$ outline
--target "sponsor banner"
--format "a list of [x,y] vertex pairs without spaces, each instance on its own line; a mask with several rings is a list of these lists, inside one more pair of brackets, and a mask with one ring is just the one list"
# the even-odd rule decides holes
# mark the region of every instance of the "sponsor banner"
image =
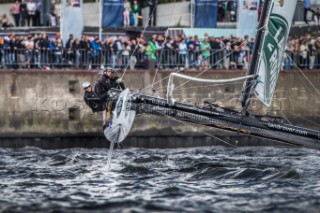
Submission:
[[258,23],[258,16],[259,0],[239,0],[238,5],[238,25],[237,29],[238,29],[237,35],[243,38],[246,34],[247,35],[251,38],[256,36]]
[[102,28],[114,28],[121,27],[123,24],[123,16],[124,0],[101,0],[102,2],[102,24]]
[[83,0],[63,0],[62,3],[62,14],[60,28],[60,33],[61,33],[64,44],[65,45],[67,40],[68,40],[70,34],[74,34],[74,38],[78,38],[81,39],[82,32],[84,27],[84,23],[83,4]]
[[255,94],[265,105],[270,106],[275,89],[279,74],[283,62],[284,56],[284,52],[294,13],[296,8],[297,0],[274,0],[271,4],[271,12],[268,23],[268,30],[265,36],[263,43],[263,47],[262,56],[260,59],[257,73],[259,76],[260,83],[258,83],[255,89]]
[[218,0],[195,0],[195,4],[194,25],[195,28],[215,28],[217,27],[218,7]]

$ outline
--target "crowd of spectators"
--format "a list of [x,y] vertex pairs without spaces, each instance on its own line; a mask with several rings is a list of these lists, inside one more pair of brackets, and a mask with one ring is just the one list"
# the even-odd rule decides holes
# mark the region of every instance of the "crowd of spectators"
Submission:
[[[89,69],[97,69],[106,65],[119,68],[128,68],[133,70],[136,68],[144,68],[150,65],[150,61],[153,61],[156,66],[161,69],[200,69],[204,68],[215,69],[247,69],[250,61],[255,41],[255,39],[246,37],[242,38],[232,36],[228,37],[216,37],[206,34],[201,42],[197,36],[187,37],[183,35],[178,35],[172,38],[161,35],[154,35],[148,39],[142,36],[136,38],[132,38],[120,36],[106,36],[101,42],[98,37],[83,35],[81,39],[75,38],[71,34],[67,41],[62,41],[60,33],[50,36],[45,33],[37,34],[32,34],[25,36],[18,36],[13,33],[10,36],[0,37],[0,66],[4,68],[13,69],[23,68],[54,69],[66,68]],[[295,38],[290,38],[285,49],[287,54],[284,61],[283,68],[287,70],[293,69],[297,66],[303,69],[316,69],[320,68],[320,38],[312,38],[309,34]]]
[[26,4],[25,0],[19,0],[21,1],[16,0],[11,6],[10,11],[14,19],[14,26],[18,27],[21,26],[40,26],[40,21],[42,6],[42,2],[39,0],[29,0]]
[[26,26],[35,27],[44,25],[49,26],[59,26],[60,19],[61,13],[61,0],[51,0],[50,13],[45,15],[45,23],[41,23],[42,9],[42,0],[30,0],[26,3],[25,0],[17,0],[10,6],[10,13],[13,19],[13,23],[9,21],[8,16],[9,12],[1,15],[0,20],[0,27],[4,28],[13,27],[22,27]]
[[[17,0],[10,6],[10,13],[14,21],[15,22],[11,23],[8,18],[9,11],[0,17],[0,27],[6,28],[11,27],[20,27],[29,26],[31,27],[42,26],[42,25],[55,27],[60,26],[60,20],[62,7],[61,0],[51,0],[50,11],[48,14],[42,14],[42,0],[30,0],[26,3],[25,0]],[[123,27],[132,26],[141,26],[142,24],[141,6],[137,0],[124,0],[123,11]],[[41,16],[45,15],[45,23],[41,23]],[[155,1],[151,0],[149,1]]]
[[[4,28],[10,27],[31,26],[40,26],[42,25],[55,27],[60,25],[61,9],[62,9],[61,0],[51,0],[50,11],[48,14],[42,14],[42,0],[28,0],[28,3],[23,0],[17,0],[10,6],[10,13],[14,19],[13,23],[8,20],[9,12],[0,16],[0,26]],[[123,10],[122,14],[123,18],[123,27],[134,26],[142,26],[142,18],[141,7],[146,5],[143,0],[124,0]],[[237,20],[238,1],[232,0],[218,0],[218,22],[236,22]],[[310,5],[310,0],[304,0],[304,21],[308,24],[309,21],[314,21],[318,25],[320,25],[320,8],[312,8]],[[146,0],[147,4],[149,7],[149,26],[156,26],[157,6],[160,0]],[[260,0],[258,11],[259,17],[262,10],[262,0]],[[311,20],[307,20],[308,13],[311,13]],[[44,16],[44,23],[41,23],[41,16]]]

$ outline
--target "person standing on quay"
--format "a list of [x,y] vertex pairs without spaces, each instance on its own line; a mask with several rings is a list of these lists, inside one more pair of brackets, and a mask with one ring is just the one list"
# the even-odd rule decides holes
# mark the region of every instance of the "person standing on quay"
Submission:
[[308,24],[307,15],[308,11],[310,11],[310,0],[304,0],[304,20],[306,24]]
[[[30,1],[27,4],[28,20],[28,26],[36,26],[35,25],[35,19],[36,5],[32,0],[28,0]],[[32,25],[31,24],[30,20],[31,22],[32,20]]]
[[39,0],[37,0],[36,4],[35,19],[35,25],[33,26],[41,26],[41,18],[42,2]]
[[11,13],[14,18],[16,28],[17,27],[21,26],[20,25],[20,6],[19,1],[16,1],[11,7]]
[[137,1],[138,0],[134,0],[133,7],[132,6],[132,11],[134,22],[134,26],[138,26],[138,18],[140,10],[140,6]]
[[158,0],[148,0],[149,10],[149,26],[151,26],[152,25],[152,21],[153,19],[153,26],[156,26],[156,17],[157,13],[156,12],[157,10]]
[[126,27],[130,26],[130,17],[131,7],[131,3],[127,0],[124,1],[123,17],[124,23],[124,27]]
[[20,12],[21,26],[25,26],[25,22],[28,18],[27,6],[25,2],[25,0],[21,0],[20,7]]

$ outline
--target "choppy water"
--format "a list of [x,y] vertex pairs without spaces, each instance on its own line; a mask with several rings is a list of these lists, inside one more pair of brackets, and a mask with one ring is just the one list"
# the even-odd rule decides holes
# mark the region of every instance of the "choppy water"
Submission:
[[320,152],[306,149],[253,147],[239,148],[206,147],[189,149],[118,149],[114,152],[111,171],[106,173],[107,149],[82,149],[42,150],[37,148],[9,149],[0,149],[0,211],[5,212],[160,212],[299,212],[320,212]]

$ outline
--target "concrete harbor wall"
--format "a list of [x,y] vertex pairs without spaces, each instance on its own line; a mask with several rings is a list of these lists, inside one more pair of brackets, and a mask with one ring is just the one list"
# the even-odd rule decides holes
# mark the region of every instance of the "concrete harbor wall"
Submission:
[[[81,86],[82,82],[87,80],[93,83],[97,80],[97,71],[77,70],[2,70],[0,81],[0,146],[7,147],[20,147],[26,145],[48,148],[71,147],[77,146],[84,147],[103,147],[107,145],[102,133],[102,118],[101,113],[92,113],[82,100],[83,92]],[[165,147],[186,147],[198,145],[208,145],[223,144],[217,137],[232,143],[246,143],[246,145],[265,144],[260,139],[243,136],[239,137],[235,134],[216,130],[211,128],[201,127],[181,123],[171,119],[152,116],[144,115],[136,119],[131,133],[124,143],[124,146]],[[273,104],[270,108],[265,108],[259,101],[254,101],[252,107],[254,113],[262,115],[281,116],[295,124],[319,130],[320,116],[320,96],[315,89],[320,90],[320,71],[304,71],[303,74],[293,71],[281,72]],[[190,82],[174,91],[174,97],[178,100],[200,104],[204,101],[209,101],[235,110],[240,109],[239,99],[242,86],[242,82],[223,85],[212,85]],[[154,71],[138,70],[127,72],[124,77],[124,81],[127,87],[134,91],[146,88],[143,92],[152,94],[151,85],[154,75]],[[245,75],[244,71],[237,70],[231,71],[207,71],[201,78],[220,79],[231,78]],[[171,72],[159,70],[155,82],[161,81],[154,85],[157,95],[165,98],[167,78]],[[174,79],[175,86],[182,84],[185,80]],[[197,75],[199,71],[185,71],[184,74]],[[308,81],[312,82],[316,88],[312,88]]]

